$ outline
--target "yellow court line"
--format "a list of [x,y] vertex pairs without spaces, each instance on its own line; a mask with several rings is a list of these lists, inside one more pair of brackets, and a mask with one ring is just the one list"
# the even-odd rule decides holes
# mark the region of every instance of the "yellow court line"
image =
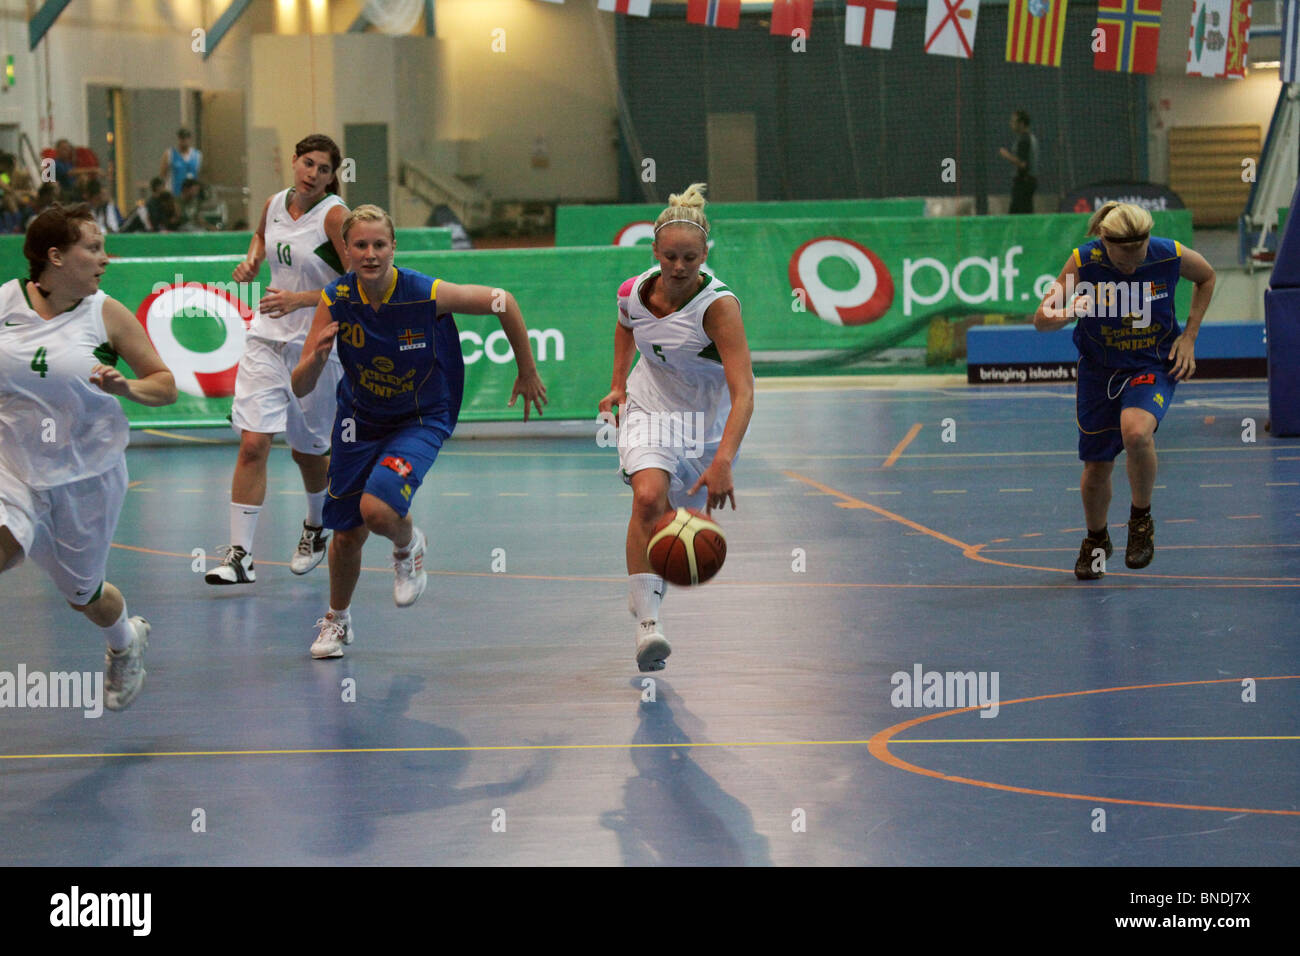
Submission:
[[152,429],[142,429],[143,433],[156,436],[169,438],[181,441],[197,443],[220,444],[234,444],[225,439],[212,439],[181,435],[176,433]]
[[922,429],[923,423],[915,423],[904,438],[897,444],[885,461],[882,466],[884,468],[890,468],[896,462],[908,445],[912,442]]

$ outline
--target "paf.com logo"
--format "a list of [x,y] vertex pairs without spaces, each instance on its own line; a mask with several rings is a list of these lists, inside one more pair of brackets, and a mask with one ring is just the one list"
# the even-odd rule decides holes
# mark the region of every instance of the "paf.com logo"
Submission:
[[795,251],[789,262],[789,277],[792,289],[803,293],[808,309],[826,322],[836,325],[859,325],[869,323],[884,316],[893,302],[895,294],[894,280],[880,257],[857,242],[839,237],[819,237],[806,242]]
[[172,370],[179,391],[197,397],[227,397],[233,395],[238,364],[244,349],[245,331],[253,312],[245,305],[240,291],[225,288],[236,283],[183,282],[178,275],[176,283],[157,283],[151,294],[141,303],[136,313],[163,362]]

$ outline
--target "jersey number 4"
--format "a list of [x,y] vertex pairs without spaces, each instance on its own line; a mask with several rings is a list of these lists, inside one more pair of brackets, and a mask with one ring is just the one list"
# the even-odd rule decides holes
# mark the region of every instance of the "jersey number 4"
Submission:
[[49,368],[46,358],[46,347],[40,347],[36,352],[31,363],[30,368],[34,371],[39,373],[40,377],[44,378]]

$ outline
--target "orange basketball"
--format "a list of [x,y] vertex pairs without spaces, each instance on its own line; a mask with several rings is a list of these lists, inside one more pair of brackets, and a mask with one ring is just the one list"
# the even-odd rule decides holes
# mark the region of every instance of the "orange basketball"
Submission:
[[657,523],[651,536],[647,551],[649,560],[656,573],[673,585],[688,586],[704,583],[713,577],[723,565],[726,554],[726,541],[722,529],[714,520],[703,512],[695,509],[679,508],[665,514]]

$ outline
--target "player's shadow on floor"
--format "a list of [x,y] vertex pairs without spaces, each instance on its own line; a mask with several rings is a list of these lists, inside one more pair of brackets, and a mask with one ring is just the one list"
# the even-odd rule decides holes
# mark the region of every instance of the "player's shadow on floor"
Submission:
[[[696,762],[688,746],[632,746],[629,753],[638,773],[624,784],[624,809],[602,813],[600,823],[617,834],[624,865],[727,866],[771,865],[768,840],[755,831],[752,814],[746,805],[723,790]],[[631,743],[635,745],[687,744],[692,740],[677,723],[676,712],[686,720],[695,720],[666,682],[657,678],[656,701],[639,703],[640,723]],[[641,678],[632,680],[632,686],[641,692]]]
[[[346,754],[313,756],[293,765],[281,783],[291,794],[289,810],[298,828],[297,847],[312,855],[326,858],[343,857],[365,849],[375,838],[380,820],[391,830],[393,816],[438,811],[476,801],[493,801],[537,787],[549,776],[554,754],[550,751],[533,752],[524,770],[500,782],[461,787],[456,784],[468,769],[474,756],[469,750]],[[412,698],[424,687],[425,678],[413,675],[395,676],[384,699],[373,703],[343,705],[329,728],[330,749],[466,747],[470,741],[457,731],[406,717]],[[423,862],[437,865],[434,827],[410,825],[411,832],[430,839],[428,856]]]

